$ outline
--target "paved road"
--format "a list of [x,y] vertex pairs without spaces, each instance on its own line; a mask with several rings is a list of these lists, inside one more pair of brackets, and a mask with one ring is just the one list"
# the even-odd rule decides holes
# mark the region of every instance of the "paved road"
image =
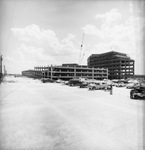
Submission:
[[76,87],[69,87],[64,85],[51,83],[49,84],[45,84],[27,79],[19,78],[17,82],[3,83],[1,86],[0,119],[0,150],[72,150],[139,150],[143,150],[143,109],[144,101],[138,101],[130,100],[127,89],[120,89],[115,88],[112,96],[108,92],[100,91],[89,91],[86,89],[80,89]]

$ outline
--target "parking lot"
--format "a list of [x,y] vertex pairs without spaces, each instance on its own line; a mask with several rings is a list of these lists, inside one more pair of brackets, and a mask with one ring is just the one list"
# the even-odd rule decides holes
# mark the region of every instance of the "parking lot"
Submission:
[[86,88],[73,87],[59,83],[43,83],[39,80],[37,80],[19,77],[19,78],[9,77],[1,84],[0,91],[1,95],[0,110],[0,149],[3,150],[65,150],[120,150],[143,150],[143,142],[144,106],[145,100],[131,100],[129,94],[130,90],[125,87],[113,87],[113,92],[111,96],[109,91],[99,90],[90,91]]

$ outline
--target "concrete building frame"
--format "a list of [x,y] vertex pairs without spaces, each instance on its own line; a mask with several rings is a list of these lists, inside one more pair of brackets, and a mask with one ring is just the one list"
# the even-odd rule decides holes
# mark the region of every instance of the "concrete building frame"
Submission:
[[63,64],[60,66],[53,66],[53,65],[45,67],[34,67],[35,75],[36,78],[48,78],[56,80],[58,79],[67,80],[75,78],[80,78],[97,79],[108,79],[108,69],[100,68],[96,68],[92,67],[90,68],[86,66],[80,65],[82,66],[75,64]]
[[92,67],[97,68],[97,67],[104,68],[108,68],[108,78],[111,79],[126,79],[133,76],[134,74],[134,60],[127,56],[127,54],[113,51],[109,52],[100,54],[93,54],[89,57],[87,61],[88,65],[88,67]]

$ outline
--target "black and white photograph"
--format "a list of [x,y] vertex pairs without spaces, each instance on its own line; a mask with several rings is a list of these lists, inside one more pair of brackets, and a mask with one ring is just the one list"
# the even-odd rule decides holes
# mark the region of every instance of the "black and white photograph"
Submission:
[[145,40],[145,0],[0,0],[0,150],[145,150],[145,52],[144,44]]

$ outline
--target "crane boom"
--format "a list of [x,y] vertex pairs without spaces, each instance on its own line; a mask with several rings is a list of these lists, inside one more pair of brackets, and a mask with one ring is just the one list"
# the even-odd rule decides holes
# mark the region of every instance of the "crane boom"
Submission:
[[84,37],[85,34],[83,33],[81,45],[80,50],[79,61],[79,65],[81,62],[81,58],[82,56],[81,55],[83,47]]

